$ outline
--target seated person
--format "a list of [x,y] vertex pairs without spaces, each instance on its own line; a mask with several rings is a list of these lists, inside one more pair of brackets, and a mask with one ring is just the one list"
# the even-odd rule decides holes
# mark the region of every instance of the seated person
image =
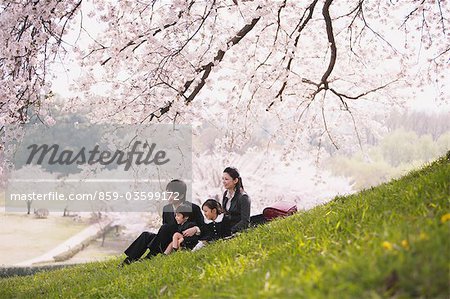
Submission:
[[169,199],[169,203],[163,207],[162,220],[163,224],[160,228],[157,234],[145,231],[124,251],[127,256],[120,266],[126,265],[139,259],[146,251],[148,249],[150,250],[146,257],[146,259],[163,252],[172,241],[173,235],[176,232],[178,225],[175,218],[175,214],[176,208],[182,204],[184,204],[190,207],[193,214],[191,220],[197,225],[184,231],[184,235],[188,237],[195,235],[195,234],[200,235],[202,226],[204,225],[204,220],[199,206],[186,200],[187,186],[182,180],[173,180],[166,186],[166,191],[173,192]]
[[191,221],[192,213],[189,206],[181,205],[176,209],[175,216],[176,221],[178,224],[177,231],[173,235],[172,242],[169,244],[163,254],[169,255],[173,251],[182,248],[192,249],[198,242],[199,238],[197,235],[191,236],[184,236],[183,233],[188,229],[196,226],[196,223]]
[[213,199],[208,199],[203,203],[202,208],[204,215],[206,219],[205,223],[204,228],[200,237],[200,240],[209,242],[210,241],[214,241],[228,236],[231,234],[229,225],[223,219],[223,211],[220,203]]
[[203,203],[202,208],[205,218],[205,224],[202,229],[202,233],[199,239],[198,244],[194,247],[193,252],[203,247],[208,243],[219,239],[227,237],[231,235],[230,228],[228,224],[224,219],[223,211],[220,203],[213,199],[208,199]]
[[236,168],[228,167],[223,171],[222,180],[223,185],[226,190],[224,193],[223,198],[222,205],[224,209],[225,219],[230,224],[231,235],[248,228],[250,224],[250,199],[244,189],[241,177]]

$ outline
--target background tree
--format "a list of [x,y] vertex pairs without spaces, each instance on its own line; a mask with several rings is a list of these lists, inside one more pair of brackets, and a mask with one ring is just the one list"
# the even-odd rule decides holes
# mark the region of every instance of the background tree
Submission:
[[[275,124],[270,133],[276,139],[282,139],[286,146],[286,153],[296,152],[305,140],[305,135],[316,134],[319,144],[327,138],[335,148],[361,143],[360,129],[370,126],[371,112],[385,109],[385,104],[402,104],[424,85],[434,84],[439,98],[445,99],[446,69],[449,51],[448,24],[449,7],[440,0],[406,2],[402,1],[332,0],[288,1],[175,0],[171,1],[32,1],[6,2],[0,5],[1,55],[1,123],[26,122],[31,113],[40,113],[50,90],[48,64],[55,59],[64,59],[64,53],[74,53],[84,73],[74,87],[84,94],[68,102],[67,109],[90,105],[91,117],[97,121],[112,121],[139,123],[160,121],[189,122],[200,119],[215,120],[226,132],[222,146],[236,147],[268,118]],[[76,34],[73,44],[65,43],[66,33]],[[96,21],[97,32],[90,25]],[[50,116],[43,121],[52,122]]]
[[[21,123],[27,122],[31,114],[46,115],[39,110],[41,106],[50,93],[51,83],[48,70],[49,64],[64,54],[63,37],[67,31],[71,20],[80,12],[81,1],[3,1],[0,5],[0,38],[1,42],[0,53],[0,124]],[[44,121],[52,123],[52,119],[48,118]]]

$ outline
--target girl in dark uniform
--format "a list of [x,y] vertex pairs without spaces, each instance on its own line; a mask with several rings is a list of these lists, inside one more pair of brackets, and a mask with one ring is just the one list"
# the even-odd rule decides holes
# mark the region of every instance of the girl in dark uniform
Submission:
[[230,228],[226,221],[223,221],[223,211],[220,203],[213,199],[208,199],[203,203],[202,208],[204,215],[206,219],[204,227],[204,231],[201,236],[199,240],[208,241],[214,241],[226,237],[230,235]]
[[203,203],[202,208],[205,219],[205,225],[203,226],[202,233],[200,237],[200,240],[193,250],[195,251],[203,247],[208,243],[231,235],[230,228],[226,220],[224,220],[223,210],[219,202],[213,199],[208,199]]

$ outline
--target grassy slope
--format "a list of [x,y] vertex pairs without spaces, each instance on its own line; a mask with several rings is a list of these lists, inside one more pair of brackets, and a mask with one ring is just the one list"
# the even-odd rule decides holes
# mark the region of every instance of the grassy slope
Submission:
[[0,297],[56,297],[61,294],[65,297],[161,297],[206,298],[262,297],[269,298],[278,297],[307,298],[328,297],[343,298],[416,297],[447,298],[449,294],[449,237],[450,221],[441,221],[442,215],[450,213],[449,196],[450,163],[444,158],[418,171],[414,172],[403,178],[351,196],[337,198],[330,203],[250,231],[232,240],[218,242],[196,253],[183,252],[167,257],[161,256],[117,270],[118,259],[103,263],[93,263],[73,268],[41,273],[34,276],[11,278],[0,280]]

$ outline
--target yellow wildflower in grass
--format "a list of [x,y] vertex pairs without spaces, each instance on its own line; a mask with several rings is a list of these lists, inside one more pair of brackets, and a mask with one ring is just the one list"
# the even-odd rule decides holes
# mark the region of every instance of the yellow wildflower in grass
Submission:
[[446,213],[448,214],[444,214],[441,218],[441,223],[444,223],[450,220],[450,213]]
[[424,240],[428,240],[429,238],[427,234],[423,232],[421,232],[419,236],[419,240],[423,241]]
[[409,242],[405,239],[406,240],[402,240],[401,244],[403,248],[406,248],[404,249],[409,250]]
[[389,242],[388,241],[384,241],[382,244],[383,248],[386,250],[391,250],[393,249],[393,245]]

